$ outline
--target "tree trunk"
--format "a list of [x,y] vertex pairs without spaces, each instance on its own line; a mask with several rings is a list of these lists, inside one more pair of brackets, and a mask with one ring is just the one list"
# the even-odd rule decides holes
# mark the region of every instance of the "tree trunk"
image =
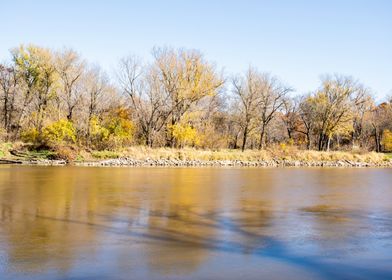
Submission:
[[375,148],[377,153],[378,153],[382,150],[380,149],[381,147],[379,139],[379,134],[377,128],[374,129],[375,143]]
[[306,132],[307,144],[307,150],[310,150],[311,146],[311,139],[309,131],[307,134]]
[[322,151],[323,147],[323,133],[321,133],[319,134],[318,149],[320,151]]
[[265,136],[264,138],[265,132],[265,126],[264,124],[261,128],[260,136],[259,149],[260,150],[264,148],[264,140]]
[[330,149],[330,144],[331,138],[332,137],[328,136],[327,141],[327,145],[326,149],[329,153]]
[[287,127],[287,131],[289,139],[292,139],[292,133],[291,129],[288,129]]
[[245,149],[247,138],[248,130],[248,126],[246,126],[244,130],[243,137],[242,149],[241,147],[242,153]]

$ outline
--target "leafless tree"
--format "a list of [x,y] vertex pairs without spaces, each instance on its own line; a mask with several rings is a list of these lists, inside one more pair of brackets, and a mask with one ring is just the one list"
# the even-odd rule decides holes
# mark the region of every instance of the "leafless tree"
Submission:
[[260,134],[259,149],[263,148],[265,144],[265,135],[266,129],[271,121],[275,116],[277,111],[281,109],[284,105],[284,101],[286,96],[292,89],[286,86],[276,78],[264,73],[259,76],[259,80],[258,101],[258,114],[259,120]]
[[67,49],[57,54],[57,58],[56,69],[59,75],[61,83],[61,91],[60,96],[65,104],[66,110],[66,116],[68,120],[73,120],[73,114],[76,107],[77,106],[81,105],[82,95],[83,97],[83,89],[81,83],[83,76],[85,72],[85,63],[76,52],[70,49]]
[[19,82],[16,70],[12,64],[0,64],[0,98],[2,101],[2,109],[3,125],[6,132],[8,136],[11,132],[12,125],[14,124],[14,119],[17,108],[17,103],[16,105],[18,90],[18,84]]

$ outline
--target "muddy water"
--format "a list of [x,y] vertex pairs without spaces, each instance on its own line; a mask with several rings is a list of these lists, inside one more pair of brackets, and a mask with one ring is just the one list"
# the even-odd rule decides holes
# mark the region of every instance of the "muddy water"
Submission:
[[280,169],[146,168],[104,168],[0,166],[0,279],[392,279],[392,169],[326,169],[284,168]]

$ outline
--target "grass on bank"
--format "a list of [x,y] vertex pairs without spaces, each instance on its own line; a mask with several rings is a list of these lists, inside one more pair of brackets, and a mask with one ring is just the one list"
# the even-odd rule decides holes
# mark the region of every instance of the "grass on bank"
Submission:
[[28,159],[61,159],[83,161],[110,159],[125,157],[138,160],[152,159],[155,160],[199,160],[208,161],[219,160],[266,161],[275,159],[282,160],[315,161],[332,161],[347,160],[357,162],[378,163],[392,160],[392,153],[382,153],[358,151],[338,151],[322,152],[309,150],[301,150],[294,146],[282,145],[273,146],[264,150],[244,150],[246,151],[228,149],[214,150],[203,150],[191,148],[176,149],[161,147],[163,148],[151,148],[144,146],[134,146],[115,151],[92,151],[69,146],[59,147],[53,151],[45,149],[36,151],[29,145],[20,142],[18,143],[0,143],[0,158],[16,158],[9,152],[12,150],[20,151]]
[[391,160],[392,160],[392,153],[386,153],[384,154],[386,159]]

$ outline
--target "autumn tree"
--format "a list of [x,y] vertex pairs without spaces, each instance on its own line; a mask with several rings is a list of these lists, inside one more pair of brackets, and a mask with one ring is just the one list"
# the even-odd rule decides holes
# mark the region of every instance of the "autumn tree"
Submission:
[[216,94],[223,85],[223,80],[217,72],[212,64],[206,61],[201,53],[191,50],[164,48],[156,48],[153,50],[154,62],[153,67],[162,90],[162,94],[168,97],[166,106],[170,117],[167,142],[169,146],[175,146],[175,138],[169,127],[179,123],[184,114],[189,111],[191,107],[207,96],[212,96]]
[[334,135],[346,135],[351,133],[353,129],[353,109],[356,104],[362,102],[361,87],[357,82],[348,77],[335,75],[334,77],[327,76],[322,81],[322,85],[318,91],[314,94],[313,98],[316,105],[316,113],[318,137],[318,150],[329,150],[331,140]]
[[34,131],[35,129],[39,135],[42,131],[43,125],[51,100],[53,100],[57,93],[58,79],[55,67],[53,53],[48,49],[30,45],[26,47],[22,45],[12,51],[14,62],[16,66],[16,70],[21,80],[21,85],[23,93],[22,110],[19,119],[19,126],[25,116],[27,109],[31,108],[29,121]]

